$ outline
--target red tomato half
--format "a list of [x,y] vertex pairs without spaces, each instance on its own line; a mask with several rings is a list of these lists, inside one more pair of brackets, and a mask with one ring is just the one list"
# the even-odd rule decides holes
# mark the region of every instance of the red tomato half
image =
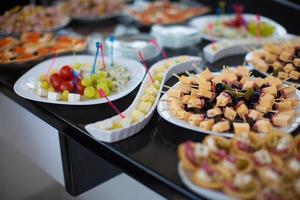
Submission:
[[55,90],[59,90],[60,86],[63,81],[63,80],[59,74],[57,73],[55,73],[51,75],[50,78],[50,82],[52,86]]
[[59,88],[61,92],[65,91],[66,90],[70,92],[73,92],[74,88],[74,84],[70,81],[63,81],[60,86]]
[[65,65],[67,66],[63,66],[60,70],[60,74],[62,78],[68,81],[72,80],[73,78],[73,69],[69,66]]

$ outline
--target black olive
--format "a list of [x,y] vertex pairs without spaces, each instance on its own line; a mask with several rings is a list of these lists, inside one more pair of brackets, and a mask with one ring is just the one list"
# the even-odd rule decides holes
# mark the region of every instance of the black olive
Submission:
[[244,101],[244,97],[242,96],[237,97],[233,98],[233,104],[236,106],[240,101]]
[[244,123],[243,119],[242,119],[238,117],[236,117],[234,121],[235,122],[240,123]]
[[269,87],[269,84],[265,84],[267,83],[263,84],[260,88],[261,89],[268,87]]
[[215,122],[216,123],[222,120],[222,115],[216,115],[218,116],[214,116],[213,118]]
[[217,95],[224,91],[225,89],[225,88],[224,84],[220,83],[217,83],[215,87],[216,91],[216,93]]
[[271,66],[269,66],[267,70],[267,73],[271,74],[273,71],[273,67]]
[[256,104],[257,103],[251,102],[247,105],[249,109],[254,109]]
[[264,114],[264,118],[266,118],[271,119],[274,115],[276,113],[270,112]]
[[188,108],[187,104],[184,105],[184,110],[187,112],[191,112],[192,108]]
[[210,103],[210,100],[206,98],[205,97],[204,102],[205,102],[203,108],[203,110],[207,110],[212,108],[214,104]]
[[231,84],[231,88],[236,89],[241,89],[241,84],[238,82],[234,82]]
[[251,127],[255,124],[255,120],[249,117],[246,119],[247,123],[249,123],[250,127]]
[[255,91],[250,99],[250,102],[255,103],[257,103],[260,97],[261,93],[259,91]]
[[190,111],[195,114],[202,114],[203,112],[201,109],[197,108],[191,108]]

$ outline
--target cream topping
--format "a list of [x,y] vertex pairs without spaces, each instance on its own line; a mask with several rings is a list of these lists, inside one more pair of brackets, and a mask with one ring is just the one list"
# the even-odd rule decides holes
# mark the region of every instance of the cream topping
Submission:
[[235,171],[236,169],[236,168],[235,164],[231,162],[226,159],[225,158],[222,162],[222,166],[223,166],[227,169],[231,171]]
[[211,182],[212,180],[212,178],[203,170],[199,170],[197,173],[197,177],[202,181],[207,182]]
[[272,161],[270,154],[266,150],[262,149],[263,150],[256,151],[254,154],[255,159],[261,164],[270,164]]
[[266,176],[270,179],[274,181],[278,181],[279,180],[279,176],[278,175],[275,171],[271,169],[267,169],[265,173]]
[[300,162],[296,159],[292,159],[289,163],[289,167],[292,171],[296,172],[300,172]]
[[285,136],[281,138],[278,142],[277,147],[276,145],[276,150],[283,150],[288,148],[290,144],[290,142],[291,142],[289,137],[287,136]]
[[204,158],[208,157],[209,153],[209,149],[206,145],[199,143],[198,142],[195,146],[195,153],[196,157],[204,157]]
[[245,186],[249,184],[250,184],[253,179],[251,175],[247,174],[237,174],[234,179],[234,185],[239,187],[241,186]]
[[215,152],[219,149],[217,148],[215,140],[213,138],[209,137],[207,140],[207,145],[210,151]]

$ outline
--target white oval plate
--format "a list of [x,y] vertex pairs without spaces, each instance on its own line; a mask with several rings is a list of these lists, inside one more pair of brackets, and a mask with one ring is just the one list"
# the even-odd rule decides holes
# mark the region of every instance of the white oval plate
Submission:
[[[212,40],[211,36],[207,34],[203,33],[204,28],[210,23],[215,22],[219,20],[219,16],[215,15],[205,15],[207,16],[202,16],[192,19],[189,23],[189,25],[199,30],[202,37],[203,38],[210,41]],[[274,26],[276,30],[273,36],[267,37],[266,38],[282,36],[286,35],[287,33],[286,29],[281,25],[274,21],[268,18],[261,16],[261,21],[269,24]],[[250,14],[243,14],[243,16],[246,21],[251,20],[257,21],[256,20],[256,15]],[[231,15],[226,15],[222,16],[222,20],[224,19],[226,20],[231,19],[236,15],[232,14],[229,14]],[[230,40],[235,40],[232,38],[218,37],[214,37],[214,40],[218,41],[219,40],[225,39]],[[255,38],[255,36],[251,37],[241,38],[235,38],[239,40],[251,39]],[[255,42],[257,41],[252,41]]]
[[[109,130],[105,130],[97,128],[97,123],[109,124],[115,121],[120,119],[120,116],[118,115],[112,117],[101,121],[86,125],[85,128],[95,139],[102,141],[111,143],[119,141],[127,138],[137,133],[146,126],[151,119],[154,112],[160,96],[160,92],[156,97],[156,99],[151,108],[149,112],[140,121],[129,126],[125,128]],[[177,56],[179,57],[174,57],[163,60],[156,63],[149,69],[151,74],[156,68],[160,67],[164,64],[171,61],[175,61],[182,57],[186,57],[186,61],[182,63],[178,64],[178,63],[173,65],[166,71],[160,86],[160,90],[162,90],[163,86],[162,84],[171,77],[172,77],[172,73],[181,73],[186,71],[193,70],[192,64],[199,65],[202,61],[201,57],[183,56]],[[150,81],[149,76],[146,76],[142,83],[140,88],[132,104],[122,113],[126,116],[132,112],[137,106],[140,101],[141,96],[144,94],[144,90],[147,86]]]
[[[233,137],[235,133],[231,132],[217,133],[218,132],[203,130],[198,127],[190,125],[189,123],[183,120],[181,120],[177,118],[170,112],[169,111],[168,105],[167,98],[167,93],[161,97],[161,99],[157,106],[157,110],[160,116],[166,120],[167,121],[175,125],[191,130],[206,134],[216,135],[224,137]],[[300,115],[298,114],[300,111],[300,106],[299,103],[296,109],[296,113],[292,123],[287,127],[277,128],[280,130],[286,133],[290,133],[294,131],[300,124]],[[300,101],[300,91],[296,89],[296,99]],[[176,87],[179,83],[176,83],[172,88]]]
[[[266,73],[268,72],[263,72],[256,68],[251,62],[253,55],[254,52],[250,52],[246,54],[245,59],[246,62],[250,69],[252,69],[265,76],[270,76],[271,74]],[[298,80],[298,84],[297,82],[287,81],[283,81],[288,84],[293,84],[297,86],[298,87],[300,86],[300,82]],[[258,50],[256,51],[262,51],[260,50],[262,49]]]
[[189,172],[183,169],[181,162],[179,162],[178,165],[177,169],[181,180],[187,188],[188,188],[192,191],[201,196],[209,199],[213,199],[218,200],[216,199],[228,200],[232,200],[235,198],[230,197],[224,193],[211,190],[200,187],[194,184],[191,179],[192,174]]
[[[76,102],[56,101],[45,98],[38,96],[34,93],[34,90],[30,89],[30,85],[34,84],[35,81],[39,78],[41,74],[45,74],[49,66],[53,59],[50,59],[38,64],[28,71],[21,77],[18,80],[14,85],[14,91],[20,96],[27,99],[40,102],[56,104],[69,105],[90,105],[106,103],[108,102],[103,98],[99,99],[87,100]],[[126,67],[129,72],[130,76],[130,80],[122,90],[114,93],[108,97],[111,101],[119,99],[125,96],[135,89],[143,79],[145,74],[145,70],[142,64],[138,62],[133,60],[123,59],[115,59],[114,62],[118,65]],[[65,65],[73,65],[77,63],[89,63],[93,64],[94,60],[94,56],[90,55],[79,55],[73,56],[66,56],[58,57],[54,64],[53,69],[59,69]],[[105,57],[106,63],[108,67],[110,64],[110,57]]]

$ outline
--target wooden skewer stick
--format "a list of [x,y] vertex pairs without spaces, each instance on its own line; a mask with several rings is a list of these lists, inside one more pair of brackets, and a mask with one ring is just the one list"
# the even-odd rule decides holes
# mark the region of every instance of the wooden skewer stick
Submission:
[[191,76],[193,75],[187,71],[184,72],[188,75]]
[[246,120],[245,115],[242,115],[243,120],[246,124]]
[[192,63],[193,68],[198,72],[200,73],[201,71],[196,65],[195,63]]
[[171,100],[165,99],[160,99],[160,101],[165,102],[171,102]]
[[163,87],[170,89],[173,87],[167,85],[163,85]]
[[176,75],[178,74],[173,73],[172,75],[179,79],[180,79],[180,76]]

